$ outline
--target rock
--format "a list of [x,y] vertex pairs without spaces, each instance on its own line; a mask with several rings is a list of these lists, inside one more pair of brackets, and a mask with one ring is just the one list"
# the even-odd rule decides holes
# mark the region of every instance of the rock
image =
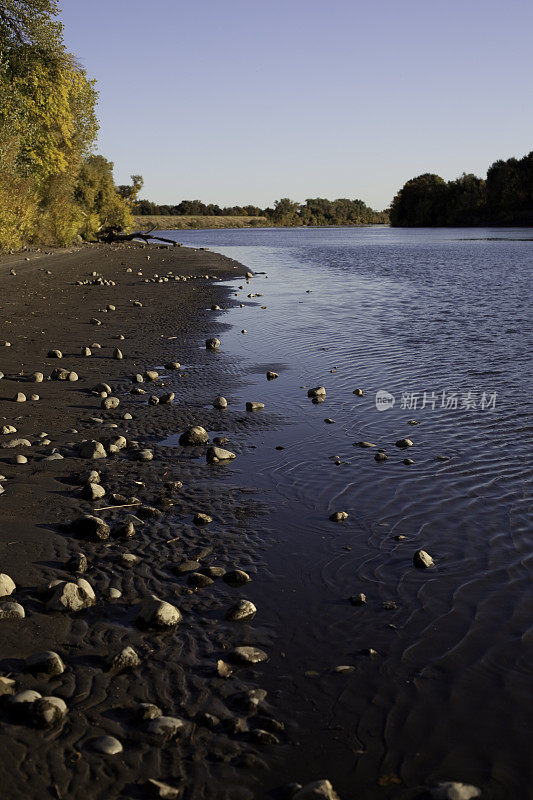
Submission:
[[99,394],[102,392],[106,392],[107,394],[111,394],[112,390],[110,386],[106,383],[98,383],[93,387],[91,391],[95,393]]
[[238,569],[234,570],[226,571],[222,578],[224,582],[231,586],[236,587],[244,585],[251,580],[250,576],[245,571]]
[[50,461],[61,460],[64,458],[60,453],[56,452],[55,452],[50,455],[44,458],[45,461]]
[[360,388],[355,388],[352,393],[357,396],[363,396],[363,390]]
[[206,460],[210,463],[214,464],[223,461],[227,461],[232,460],[236,458],[236,454],[228,450],[216,446],[212,446],[207,449],[206,455]]
[[51,349],[53,350],[48,351],[47,357],[50,358],[54,358],[61,359],[62,357],[62,353],[60,350],[56,349]]
[[432,558],[425,550],[419,550],[414,553],[413,559],[413,563],[415,567],[420,568],[430,568],[434,566],[434,562]]
[[187,585],[197,588],[204,588],[213,584],[214,580],[209,576],[199,572],[192,572],[188,574],[187,581]]
[[254,275],[252,272],[248,271],[247,271],[245,275],[245,277],[248,279],[250,279],[255,276]]
[[230,677],[234,670],[232,666],[222,660],[217,660],[217,674],[222,678],[226,679]]
[[12,706],[29,707],[35,702],[43,696],[40,693],[34,690],[27,689],[17,693],[13,695],[9,698],[9,704]]
[[181,364],[178,362],[166,362],[164,366],[165,366],[165,369],[172,371],[177,371],[181,369]]
[[198,571],[205,575],[213,579],[215,579],[223,576],[226,572],[225,568],[218,566],[210,566],[212,565],[201,568]]
[[104,487],[99,484],[95,483],[88,483],[82,490],[82,497],[90,501],[94,501],[97,499],[104,497],[106,493]]
[[159,399],[157,396],[153,395],[149,397],[148,402],[151,405],[158,405],[159,403]]
[[413,446],[413,442],[409,439],[405,438],[403,438],[396,441],[395,445],[400,448],[407,448]]
[[329,520],[335,522],[341,522],[346,520],[349,516],[348,512],[342,511],[339,511],[335,512],[329,516]]
[[67,380],[71,382],[75,382],[79,380],[79,378],[78,374],[74,371],[70,371],[67,376]]
[[135,535],[135,527],[132,521],[124,521],[114,526],[111,530],[111,536],[116,539],[127,540],[132,539]]
[[195,446],[207,444],[209,441],[209,436],[205,428],[198,426],[193,426],[188,428],[185,432],[180,435],[179,444],[185,446]]
[[442,782],[430,790],[430,796],[436,800],[472,800],[481,796],[481,791],[478,787],[458,782]]
[[14,462],[18,464],[24,464],[28,463],[28,458],[20,454],[15,456]]
[[15,583],[10,576],[4,573],[0,573],[0,597],[5,597],[11,595],[15,591],[16,587]]
[[148,382],[154,382],[158,380],[159,378],[159,372],[155,370],[147,370],[144,374],[144,379]]
[[61,675],[65,670],[65,666],[60,656],[55,651],[44,651],[26,658],[24,666],[25,670],[34,674],[44,674],[48,676],[54,676]]
[[114,410],[119,406],[120,402],[119,398],[113,396],[109,396],[111,397],[104,398],[101,403],[101,408],[108,410]]
[[279,376],[279,374],[275,372],[271,371],[267,371],[266,376],[267,380],[273,380],[278,378]]
[[40,396],[38,394],[32,393],[30,397],[30,400],[33,401],[38,401],[40,400]]
[[253,402],[246,402],[246,409],[248,412],[252,412],[264,409],[265,405],[263,403],[259,402],[255,402],[251,401]]
[[162,711],[157,705],[150,703],[139,703],[134,710],[134,714],[137,719],[143,721],[154,719],[162,716]]
[[174,392],[170,392],[164,394],[160,396],[159,401],[162,404],[170,404],[174,401],[175,397],[175,393]]
[[124,357],[122,352],[119,348],[115,348],[113,352],[113,359],[118,360],[122,360]]
[[138,625],[163,629],[173,627],[179,623],[182,617],[181,612],[174,606],[167,602],[161,600],[154,595],[142,601],[136,620]]
[[164,739],[169,739],[174,737],[185,725],[184,721],[180,718],[168,716],[160,716],[148,721],[146,728],[147,732],[152,735]]
[[389,459],[388,458],[387,454],[381,452],[377,452],[374,456],[374,460],[377,462],[384,462]]
[[26,402],[27,399],[25,394],[21,392],[19,392],[13,397],[14,402],[23,403],[21,402]]
[[410,458],[406,458],[401,462],[405,465],[410,465],[414,464],[414,460]]
[[129,645],[110,658],[110,672],[117,673],[140,666],[141,660],[134,648]]
[[197,512],[193,517],[193,521],[195,525],[200,526],[207,525],[213,521],[212,517],[206,514],[201,512]]
[[213,337],[206,340],[205,345],[207,350],[215,351],[219,349],[221,343],[219,339],[215,337]]
[[335,420],[334,420],[330,418],[325,418],[324,421],[327,424],[335,424]]
[[162,516],[162,512],[158,509],[150,506],[143,505],[139,506],[135,513],[138,518],[142,519],[146,519],[158,517]]
[[376,445],[370,442],[366,441],[357,441],[359,442],[355,442],[353,446],[357,446],[363,448],[372,448],[376,447]]
[[80,355],[83,357],[90,357],[92,354],[92,352],[90,348],[85,346],[81,348]]
[[85,573],[88,567],[88,562],[87,557],[82,552],[75,554],[66,562],[66,568],[70,571],[74,573]]
[[114,737],[105,735],[107,736],[98,737],[93,739],[89,742],[91,749],[105,755],[116,755],[123,752],[123,747],[120,741]]
[[4,446],[5,449],[9,448],[10,449],[18,447],[31,447],[31,443],[28,439],[22,438],[19,438],[8,441]]
[[63,720],[67,713],[67,707],[65,701],[59,697],[51,696],[46,696],[36,699],[31,708],[31,717],[34,724],[39,727],[49,727]]
[[350,604],[354,606],[361,606],[366,604],[367,600],[366,595],[363,593],[359,593],[359,594],[351,596],[349,599]]
[[10,425],[4,425],[3,427],[2,425],[1,434],[6,435],[17,432],[17,430],[14,426]]
[[95,596],[91,586],[85,579],[80,578],[76,583],[62,581],[55,585],[53,590],[53,594],[46,606],[49,610],[64,611],[70,611],[74,612],[82,610],[94,605],[95,601]]
[[318,780],[305,785],[293,795],[292,800],[340,800],[339,796],[334,790],[332,785],[329,780]]
[[90,324],[97,326],[99,326],[103,323],[97,318],[91,318],[90,320]]
[[217,396],[213,401],[213,404],[214,408],[219,409],[223,409],[227,408],[228,403],[226,398],[225,398],[221,396]]
[[116,452],[125,449],[127,446],[127,441],[125,437],[121,435],[119,435],[110,438],[106,443],[107,448],[113,452]]
[[137,459],[145,462],[152,461],[154,457],[154,454],[152,450],[146,449],[141,449],[137,454]]
[[268,657],[264,651],[258,648],[251,646],[239,646],[231,649],[228,653],[228,658],[235,663],[241,664],[258,663],[266,661]]
[[264,745],[272,745],[279,744],[280,742],[279,738],[272,733],[263,729],[257,728],[250,731],[250,736],[251,740],[259,744]]
[[107,596],[109,600],[116,600],[121,598],[122,596],[122,592],[118,589],[114,587],[110,587],[107,592]]
[[186,560],[177,565],[172,568],[175,574],[180,575],[198,571],[199,562],[195,560]]
[[44,374],[40,372],[36,372],[32,374],[31,380],[34,382],[39,383],[43,382],[44,378]]
[[155,779],[147,779],[146,787],[151,797],[158,798],[161,800],[175,800],[179,797],[180,789],[171,786]]
[[[93,541],[105,541],[109,539],[110,533],[110,527],[105,521],[98,517],[93,515],[84,515],[73,521],[72,528],[76,534]],[[90,484],[96,486],[99,484]]]
[[254,714],[267,697],[267,690],[256,688],[239,693],[232,698],[237,706],[243,709],[248,714]]
[[326,391],[325,387],[321,386],[319,386],[314,388],[310,388],[307,393],[308,398],[325,397],[326,395]]
[[130,553],[122,553],[119,557],[119,561],[121,565],[127,568],[130,568],[135,566],[139,563],[141,559],[137,555]]
[[231,621],[239,621],[248,620],[254,617],[257,611],[256,606],[250,601],[242,598],[229,608],[225,615],[225,619]]
[[0,619],[24,619],[26,614],[22,605],[12,600],[0,602]]
[[96,459],[107,458],[107,453],[102,443],[96,440],[91,440],[89,441],[85,441],[81,443],[79,453],[81,458]]
[[4,676],[0,676],[0,697],[6,697],[11,696],[15,693],[15,689],[16,683],[14,679],[8,678]]

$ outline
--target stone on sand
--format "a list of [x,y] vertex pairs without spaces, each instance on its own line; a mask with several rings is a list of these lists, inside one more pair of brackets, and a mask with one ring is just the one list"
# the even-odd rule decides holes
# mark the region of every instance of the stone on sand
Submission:
[[400,448],[407,448],[413,446],[413,442],[409,439],[407,438],[403,438],[396,441],[395,445]]
[[[94,515],[87,514],[80,517],[73,521],[71,525],[73,531],[83,537],[93,541],[105,541],[109,539],[110,533],[110,527],[104,520]],[[90,484],[96,486],[99,484]]]
[[244,570],[237,569],[233,570],[230,570],[225,573],[222,578],[224,582],[231,586],[236,587],[244,585],[249,582],[251,579],[248,573],[247,574]]
[[119,406],[120,402],[119,398],[113,396],[109,396],[111,397],[104,398],[101,403],[101,408],[108,410],[114,410]]
[[348,512],[342,511],[338,511],[333,513],[329,516],[329,520],[335,522],[341,522],[346,520],[349,516]]
[[140,608],[136,618],[137,624],[144,626],[164,629],[173,627],[179,623],[182,617],[181,612],[173,605],[154,596],[147,598],[141,602]]
[[0,602],[0,619],[24,619],[26,614],[22,605],[10,599],[8,601],[4,601]]
[[307,783],[293,795],[292,800],[340,800],[339,796],[335,791],[330,781],[325,779]]
[[255,605],[250,601],[246,599],[241,599],[229,608],[225,615],[225,619],[231,621],[239,621],[251,619],[255,616],[257,609]]
[[141,660],[134,648],[130,646],[127,646],[111,657],[109,661],[109,667],[111,672],[118,673],[126,670],[135,668],[141,664]]
[[185,725],[184,720],[176,717],[168,716],[160,716],[150,720],[149,720],[146,726],[146,731],[152,735],[164,739],[169,739],[175,736]]
[[123,747],[120,741],[114,737],[105,735],[107,736],[98,737],[90,740],[90,746],[93,751],[106,755],[116,755],[123,752]]
[[17,587],[15,585],[15,581],[3,572],[0,572],[0,597],[7,597],[14,592]]
[[206,460],[210,463],[215,464],[223,461],[227,461],[232,460],[236,458],[236,454],[230,451],[217,446],[212,446],[207,449],[206,455]]
[[80,457],[88,459],[99,459],[108,457],[106,451],[102,443],[96,440],[89,440],[81,443],[80,448]]
[[430,568],[434,566],[434,562],[432,557],[424,550],[419,550],[414,553],[413,559],[413,563],[415,567],[420,568]]
[[264,409],[265,405],[261,402],[249,401],[250,402],[246,402],[246,409],[248,412],[252,412]]
[[103,486],[97,483],[89,482],[82,490],[82,497],[87,500],[94,501],[101,498],[105,496],[106,492]]
[[238,646],[231,649],[228,653],[228,658],[235,663],[241,664],[256,663],[260,663],[266,661],[268,658],[267,654],[262,650],[253,646]]
[[62,674],[65,670],[65,666],[60,656],[55,651],[42,651],[26,658],[24,665],[25,670],[34,674],[44,674],[50,676],[57,676]]
[[31,707],[31,716],[33,723],[37,726],[42,728],[51,726],[61,721],[67,715],[67,705],[63,699],[55,696],[44,696],[35,700]]
[[213,400],[213,404],[214,408],[219,409],[223,409],[227,408],[228,403],[226,398],[222,396],[218,396]]
[[209,443],[209,436],[206,430],[201,426],[191,426],[179,436],[179,444],[185,446],[190,446],[203,445]]
[[279,374],[273,371],[267,371],[266,376],[268,381],[269,380],[273,380],[278,378],[279,376]]
[[87,608],[95,604],[95,596],[91,586],[85,579],[81,578],[76,583],[68,581],[61,581],[53,587],[53,592],[52,596],[45,606],[50,610],[76,612]]
[[481,791],[477,786],[466,784],[459,782],[443,782],[430,790],[431,797],[435,800],[472,800],[481,796]]
[[213,350],[211,351],[218,350],[220,347],[221,343],[219,339],[215,337],[213,337],[206,340],[205,345],[207,350]]

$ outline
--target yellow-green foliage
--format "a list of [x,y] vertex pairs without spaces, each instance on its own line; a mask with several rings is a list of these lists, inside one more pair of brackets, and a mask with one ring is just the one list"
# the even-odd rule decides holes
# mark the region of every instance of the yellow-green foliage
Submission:
[[0,0],[0,249],[15,248],[29,242],[67,245],[80,234],[92,238],[101,227],[127,228],[132,225],[131,202],[137,191],[134,186],[124,198],[113,184],[112,163],[90,154],[98,128],[95,112],[96,94],[94,83],[64,48],[61,25],[55,18],[57,6],[54,0]]

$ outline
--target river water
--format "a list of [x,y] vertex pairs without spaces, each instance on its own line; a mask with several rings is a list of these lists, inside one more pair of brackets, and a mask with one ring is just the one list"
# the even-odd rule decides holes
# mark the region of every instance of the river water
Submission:
[[[272,509],[267,522],[271,537],[256,595],[268,597],[262,621],[276,630],[277,647],[271,658],[270,690],[276,704],[290,714],[289,744],[278,757],[278,771],[264,780],[264,791],[286,779],[330,778],[343,800],[410,796],[414,788],[447,778],[482,786],[484,797],[503,800],[531,797],[532,785],[533,542],[529,491],[532,386],[530,381],[532,230],[475,229],[403,230],[374,227],[355,229],[294,229],[175,231],[168,233],[186,245],[209,248],[238,260],[257,274],[248,284],[233,282],[235,304],[213,319],[231,325],[219,335],[229,367],[245,383],[227,395],[231,406],[243,408],[246,400],[263,402],[273,421],[267,433],[249,435],[246,449],[228,470],[255,489]],[[433,556],[435,567],[416,570],[411,559],[419,548]],[[313,405],[306,388],[324,385],[326,401]],[[350,515],[343,524],[329,522],[329,514],[341,510]],[[364,592],[367,605],[352,606],[348,597]],[[414,445],[403,451],[394,442],[408,437]],[[389,457],[380,464],[373,459],[378,447]],[[279,372],[278,380],[266,381],[267,369]],[[377,448],[354,447],[357,441],[371,441]]]

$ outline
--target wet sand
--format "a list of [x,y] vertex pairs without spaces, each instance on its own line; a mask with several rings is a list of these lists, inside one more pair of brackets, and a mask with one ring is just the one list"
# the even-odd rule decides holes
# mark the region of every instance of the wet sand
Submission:
[[[196,423],[211,431],[223,428],[233,451],[243,447],[239,429],[266,426],[268,418],[227,411],[215,411],[211,399],[229,389],[237,377],[225,371],[224,355],[206,350],[204,340],[225,330],[210,305],[226,303],[229,292],[216,279],[243,275],[244,267],[210,252],[125,245],[84,247],[45,255],[33,252],[4,257],[0,263],[1,306],[0,391],[0,426],[13,425],[17,433],[0,436],[0,470],[4,492],[0,497],[0,570],[17,584],[10,598],[24,607],[25,619],[1,619],[0,674],[15,681],[2,699],[0,737],[2,796],[8,798],[99,798],[168,796],[147,781],[152,778],[180,788],[180,797],[253,797],[264,764],[264,740],[283,737],[272,706],[260,696],[258,704],[242,693],[261,686],[261,663],[234,667],[229,678],[217,674],[217,660],[231,660],[230,647],[252,644],[268,652],[273,634],[259,623],[225,621],[226,610],[247,593],[247,586],[234,587],[216,575],[208,589],[196,588],[175,567],[187,559],[198,559],[198,570],[219,566],[218,574],[241,568],[253,579],[260,565],[264,547],[255,530],[263,508],[259,499],[239,486],[220,485],[221,467],[205,465],[205,448],[168,448],[158,443]],[[9,694],[27,689],[65,700],[67,714],[52,726],[38,728],[28,708],[13,704]],[[95,593],[95,603],[78,612],[50,610],[50,582],[87,579]],[[141,629],[135,622],[141,600],[154,594],[180,609],[182,621],[170,630]],[[133,518],[135,534],[131,540],[89,541],[70,523],[84,514],[97,514],[110,526]],[[150,722],[139,719],[139,703],[154,703],[164,715],[181,719],[181,730],[162,736],[150,732]],[[37,652],[55,650],[66,666],[62,674],[49,676],[29,671],[24,660]],[[128,446],[101,459],[80,458],[81,440],[107,441],[122,434]],[[134,647],[141,664],[121,672],[109,668],[109,659],[128,646]],[[130,377],[168,362],[180,361],[181,370],[159,370],[161,378],[153,383],[133,384]],[[98,470],[106,495],[91,502],[82,496],[90,470]],[[121,403],[115,410],[105,410],[91,388],[104,380]],[[124,748],[117,756],[95,752],[95,738],[113,735]],[[144,283],[144,277],[171,271],[190,280]],[[56,367],[77,372],[79,381],[46,379]],[[81,575],[67,563],[80,552],[87,556],[88,568]],[[116,285],[76,285],[76,281],[93,280],[93,270]],[[175,392],[174,403],[150,405],[147,398]],[[192,523],[197,511],[211,515],[212,522],[203,527]],[[27,438],[32,446],[5,447],[10,441]],[[139,461],[142,448],[153,451],[153,461]],[[27,382],[36,370],[45,374],[43,383]],[[48,351],[57,348],[64,354],[61,359],[47,358]],[[140,560],[132,566],[123,558],[128,552]],[[29,397],[23,404],[13,401],[19,391]],[[124,353],[121,361],[112,356],[117,346]],[[90,358],[79,355],[85,345],[92,351]],[[118,589],[121,597],[109,598],[109,588]],[[15,463],[16,455],[25,455],[28,463]],[[134,387],[145,389],[147,394],[130,394]],[[54,452],[63,459],[46,460]]]

